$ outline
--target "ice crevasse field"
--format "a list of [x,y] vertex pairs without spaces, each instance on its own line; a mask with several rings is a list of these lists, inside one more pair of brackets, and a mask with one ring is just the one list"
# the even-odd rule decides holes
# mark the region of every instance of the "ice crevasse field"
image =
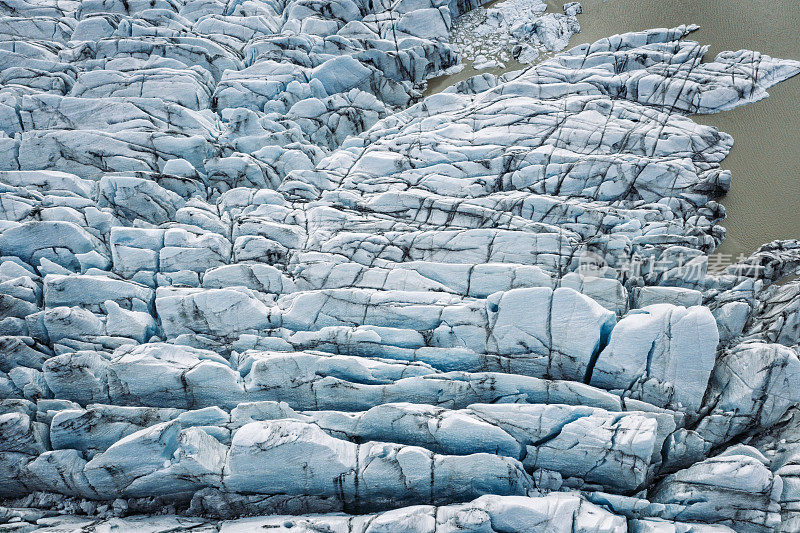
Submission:
[[[0,532],[96,531],[481,532],[567,532],[696,533],[798,531],[800,527],[800,294],[800,240],[773,241],[720,272],[709,270],[709,258],[725,238],[723,197],[737,177],[722,166],[734,138],[694,119],[765,99],[769,88],[800,73],[800,62],[741,49],[708,57],[689,25],[623,33],[571,48],[567,42],[580,30],[578,3],[554,13],[533,2],[482,7],[470,0],[3,0],[0,4]],[[460,69],[467,60],[477,72],[432,95],[425,82]],[[496,76],[500,62],[520,69]]]

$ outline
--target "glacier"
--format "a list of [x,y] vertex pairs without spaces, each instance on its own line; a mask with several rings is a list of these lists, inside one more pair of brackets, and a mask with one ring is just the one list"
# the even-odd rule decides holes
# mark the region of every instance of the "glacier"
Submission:
[[[483,73],[423,98],[426,79],[457,69],[465,55],[449,38],[458,18],[481,6],[473,0],[3,0],[0,10],[0,531],[172,531],[511,532],[788,532],[800,529],[800,285],[800,241],[774,241],[720,273],[709,270],[709,257],[724,238],[722,197],[735,177],[721,167],[734,139],[689,117],[729,110],[766,97],[768,88],[800,72],[800,63],[743,50],[705,58],[707,47],[688,39],[695,25],[634,32],[579,46],[502,77]],[[531,50],[562,48],[576,27],[580,6],[570,2],[559,16],[535,11],[518,24],[489,17]]]

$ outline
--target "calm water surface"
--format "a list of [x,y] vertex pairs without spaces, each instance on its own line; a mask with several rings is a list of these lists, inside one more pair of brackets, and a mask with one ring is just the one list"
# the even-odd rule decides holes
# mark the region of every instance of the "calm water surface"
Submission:
[[[721,166],[732,171],[732,185],[728,194],[721,199],[727,210],[727,218],[723,224],[729,232],[718,253],[733,256],[750,253],[764,243],[777,239],[800,238],[800,75],[770,89],[770,98],[726,112],[693,117],[696,121],[716,127],[734,136],[735,146]],[[686,24],[698,24],[701,28],[687,37],[710,47],[706,60],[712,60],[718,52],[725,50],[751,49],[776,57],[800,60],[800,0],[582,0],[584,13],[579,18],[583,31],[571,39],[570,47],[619,33]],[[432,81],[429,92],[436,92],[477,72],[468,68],[455,76]],[[548,0],[549,11],[560,12],[563,2]]]

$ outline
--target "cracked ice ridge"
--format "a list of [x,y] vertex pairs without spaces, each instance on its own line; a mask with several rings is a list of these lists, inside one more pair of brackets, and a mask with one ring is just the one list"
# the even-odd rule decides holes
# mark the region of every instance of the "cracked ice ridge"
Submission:
[[[704,47],[686,38],[693,26],[630,33],[574,48],[512,75],[479,75],[424,100],[420,92],[425,80],[459,64],[460,52],[448,39],[457,18],[479,6],[473,1],[145,0],[5,0],[0,5],[0,525],[4,531],[182,530],[237,531],[538,531],[649,532],[796,531],[800,526],[800,346],[800,282],[774,283],[800,268],[800,242],[776,240],[720,275],[707,273],[708,256],[724,237],[724,208],[717,202],[733,178],[719,166],[734,142],[728,135],[693,121],[689,115],[727,110],[766,97],[769,87],[799,72],[800,64],[747,51],[725,52],[703,63]],[[547,47],[544,38],[569,35],[534,17],[516,25]],[[578,7],[571,4],[557,20],[568,25]],[[587,259],[601,258],[599,268],[585,269]]]

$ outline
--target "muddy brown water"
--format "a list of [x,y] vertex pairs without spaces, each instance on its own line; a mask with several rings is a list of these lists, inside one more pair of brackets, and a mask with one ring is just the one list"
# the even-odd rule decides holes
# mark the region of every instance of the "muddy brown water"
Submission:
[[[717,251],[725,264],[740,255],[752,253],[762,244],[777,239],[800,238],[800,75],[769,89],[770,98],[719,114],[693,116],[697,122],[713,126],[732,135],[735,145],[721,166],[732,171],[732,188],[721,200],[728,211],[723,225],[727,230],[726,240]],[[770,56],[800,60],[800,0],[582,0],[583,14],[578,16],[583,31],[571,39],[569,47],[592,42],[610,35],[659,27],[670,27],[682,24],[698,24],[701,28],[686,37],[710,46],[706,60],[711,60],[722,50],[754,49]],[[427,93],[433,93],[477,73],[468,66],[461,73],[432,80]],[[548,1],[548,11],[559,12],[564,2]],[[520,65],[509,65],[505,70],[519,69]],[[502,70],[494,69],[485,71],[500,74]]]

